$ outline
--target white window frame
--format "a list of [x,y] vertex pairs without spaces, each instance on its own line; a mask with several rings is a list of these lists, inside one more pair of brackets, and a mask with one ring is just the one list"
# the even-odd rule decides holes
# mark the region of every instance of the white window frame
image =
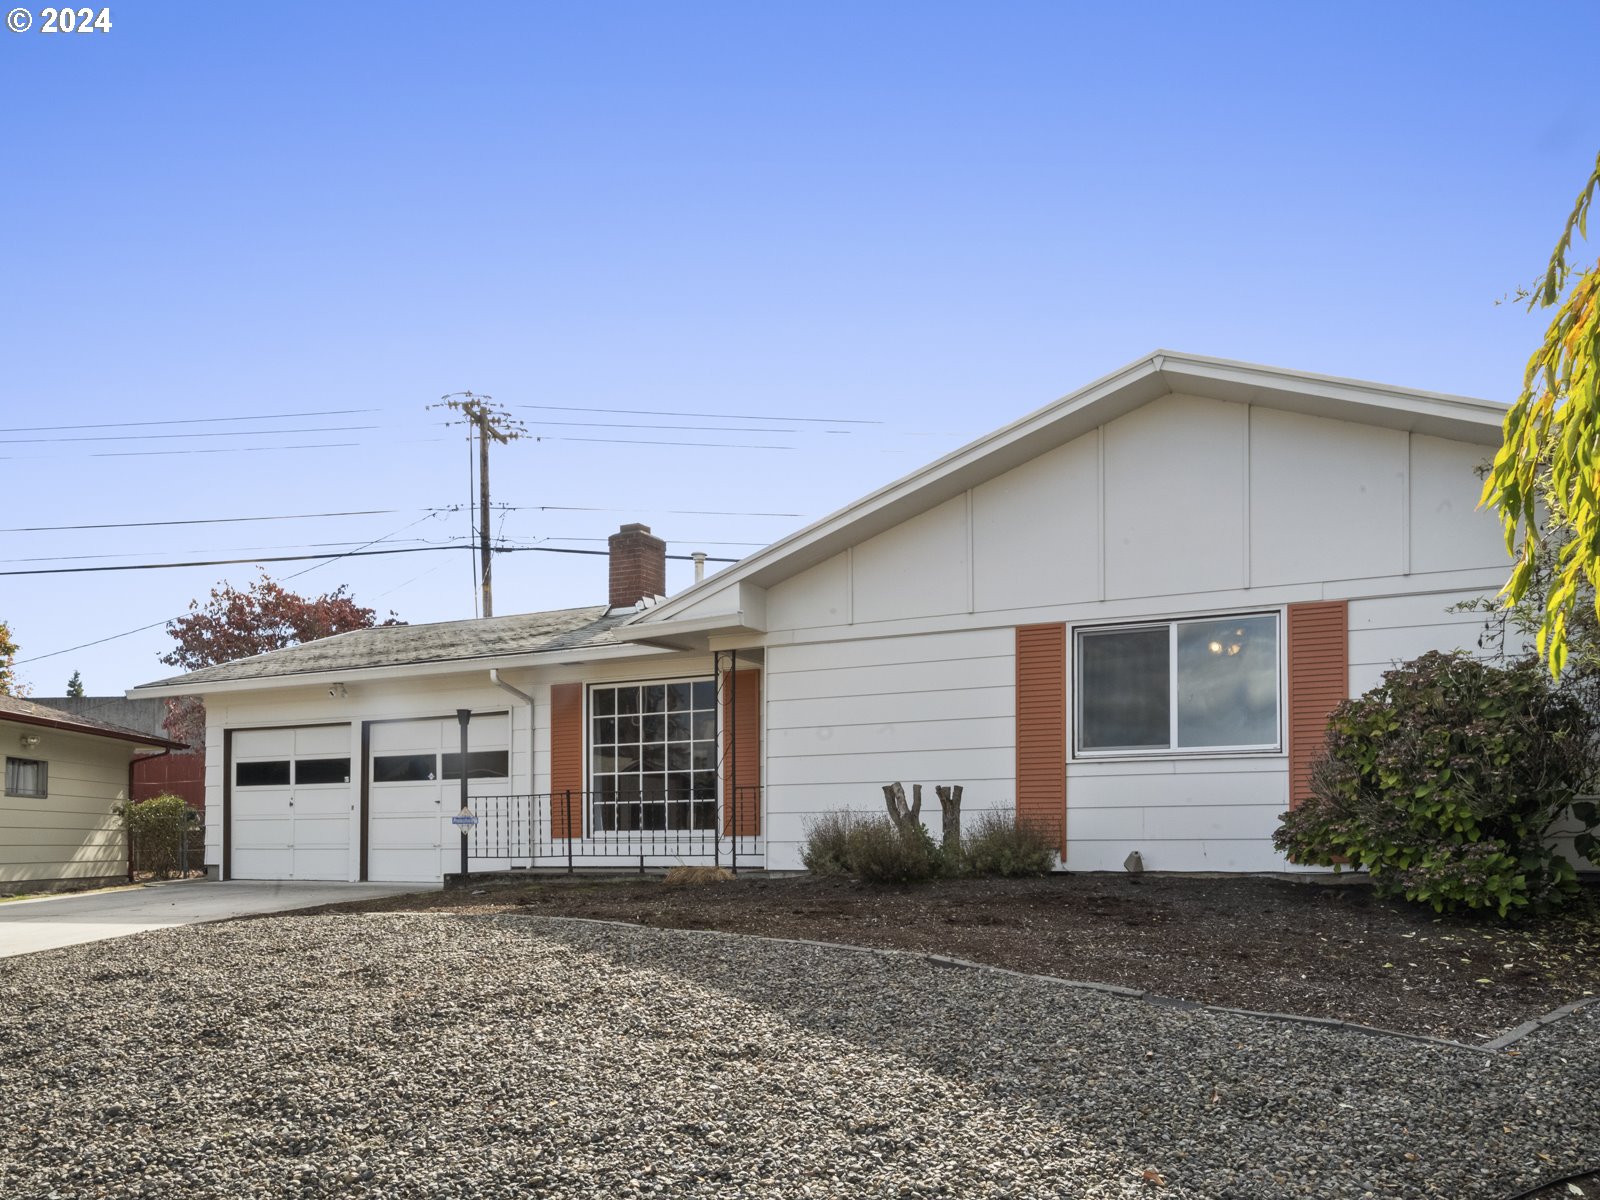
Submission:
[[[1225,756],[1281,756],[1286,753],[1284,732],[1286,689],[1286,665],[1285,622],[1283,609],[1191,614],[1165,618],[1075,626],[1072,631],[1072,753],[1075,760],[1203,758]],[[1277,659],[1276,668],[1276,741],[1271,744],[1193,747],[1178,747],[1178,626],[1186,624],[1264,617],[1273,618]],[[1085,748],[1082,744],[1082,637],[1103,632],[1126,632],[1164,628],[1168,629],[1169,721],[1167,748]]]

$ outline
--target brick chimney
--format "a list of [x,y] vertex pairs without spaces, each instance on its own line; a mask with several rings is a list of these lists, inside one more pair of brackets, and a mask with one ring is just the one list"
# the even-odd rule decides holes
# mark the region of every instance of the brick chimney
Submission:
[[609,603],[612,608],[634,607],[642,598],[666,594],[665,542],[651,534],[650,528],[642,523],[624,524],[608,540],[610,561]]

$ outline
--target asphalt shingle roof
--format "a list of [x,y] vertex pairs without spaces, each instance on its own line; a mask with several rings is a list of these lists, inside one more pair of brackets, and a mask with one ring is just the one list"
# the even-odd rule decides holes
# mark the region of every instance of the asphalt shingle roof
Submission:
[[613,643],[612,631],[634,615],[630,610],[610,614],[604,605],[580,608],[428,624],[388,626],[357,630],[147,683],[144,687],[169,687],[178,683],[199,685],[337,671],[470,660],[566,650]]
[[27,724],[38,725],[103,736],[145,744],[168,745],[180,748],[183,744],[170,739],[38,704],[19,697],[0,695],[0,720],[11,719]]

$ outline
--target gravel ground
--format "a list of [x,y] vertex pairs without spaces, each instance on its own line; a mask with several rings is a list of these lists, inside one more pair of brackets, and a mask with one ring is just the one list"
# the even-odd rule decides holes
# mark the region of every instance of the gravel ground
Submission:
[[1501,1056],[1210,1013],[1167,1010],[1043,982],[836,949],[785,945],[721,934],[611,928],[518,916],[386,915],[292,916],[170,930],[0,962],[0,1197],[380,1197],[844,1196],[901,1197],[1500,1197],[1580,1168],[1600,1140],[1600,1014],[1588,1009]]

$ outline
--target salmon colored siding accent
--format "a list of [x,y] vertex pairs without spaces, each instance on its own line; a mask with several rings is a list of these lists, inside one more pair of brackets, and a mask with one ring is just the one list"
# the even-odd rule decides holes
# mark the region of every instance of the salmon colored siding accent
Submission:
[[[581,838],[583,834],[584,786],[585,776],[583,758],[584,736],[584,687],[580,682],[551,685],[551,837],[556,838]],[[570,826],[565,795],[569,790],[571,794]]]
[[1311,766],[1324,747],[1328,719],[1336,706],[1348,696],[1348,606],[1346,601],[1292,604],[1288,608],[1287,658],[1288,666],[1288,741],[1290,772],[1290,808],[1295,808],[1310,795]]
[[1065,835],[1067,732],[1066,709],[1066,629],[1064,623],[1016,627],[1016,820],[1047,832],[1057,841],[1063,862],[1067,856]]
[[733,671],[731,687],[726,672],[722,678],[723,764],[722,777],[725,782],[723,836],[754,836],[760,832],[761,804],[760,788],[761,776],[761,679],[759,670],[748,669]]

